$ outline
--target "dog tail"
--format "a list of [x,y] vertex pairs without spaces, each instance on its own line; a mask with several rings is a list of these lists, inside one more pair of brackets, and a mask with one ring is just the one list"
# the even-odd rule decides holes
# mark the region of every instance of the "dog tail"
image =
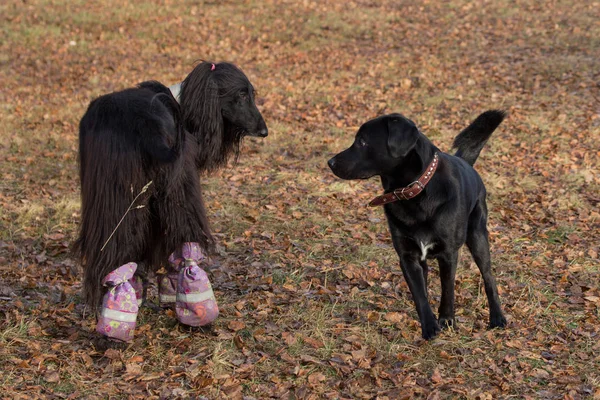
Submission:
[[456,137],[453,144],[453,148],[457,148],[456,156],[461,158],[473,166],[481,151],[489,138],[494,131],[506,117],[506,112],[499,110],[489,110],[480,115],[466,128]]

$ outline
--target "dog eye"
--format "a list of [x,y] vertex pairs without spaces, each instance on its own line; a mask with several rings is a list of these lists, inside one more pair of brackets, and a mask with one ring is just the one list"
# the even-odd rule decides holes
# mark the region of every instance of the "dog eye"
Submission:
[[359,141],[359,145],[363,147],[368,145],[367,144],[367,143],[364,139],[360,138]]
[[247,92],[240,92],[239,95],[241,99],[246,100],[247,100],[249,95],[248,94]]

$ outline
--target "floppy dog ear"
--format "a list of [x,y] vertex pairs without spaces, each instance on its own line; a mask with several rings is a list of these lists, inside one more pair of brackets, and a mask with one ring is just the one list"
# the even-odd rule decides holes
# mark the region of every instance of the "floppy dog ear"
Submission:
[[419,136],[419,132],[416,126],[413,122],[397,116],[391,116],[387,119],[388,137],[388,141],[387,141],[389,153],[395,158],[405,157],[415,145]]
[[222,162],[223,128],[223,119],[218,85],[214,73],[214,64],[207,62],[202,62],[188,75],[182,83],[180,96],[182,116],[186,130],[195,137],[200,147],[200,153],[197,160],[198,167],[202,170],[215,168]]

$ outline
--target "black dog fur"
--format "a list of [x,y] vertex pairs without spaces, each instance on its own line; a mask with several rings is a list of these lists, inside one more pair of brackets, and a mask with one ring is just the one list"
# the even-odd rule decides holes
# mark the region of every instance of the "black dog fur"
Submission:
[[[488,239],[487,220],[486,189],[479,175],[472,167],[489,137],[505,117],[504,112],[492,110],[482,114],[468,127],[456,137],[454,145],[458,150],[455,156],[442,152],[423,135],[412,121],[399,114],[386,115],[369,121],[361,126],[351,147],[329,160],[329,165],[335,175],[343,179],[365,179],[379,174],[385,193],[410,184],[420,177],[437,152],[440,158],[437,170],[424,190],[416,198],[386,204],[384,208],[395,249],[399,257],[402,271],[413,297],[421,325],[423,338],[430,339],[436,336],[441,328],[454,325],[454,287],[459,249],[466,243],[483,277],[490,310],[489,328],[504,327],[507,321],[502,313],[495,280],[492,274]],[[439,264],[442,293],[438,321],[429,305],[427,291],[428,259],[436,258]]]
[[79,140],[79,155],[82,207],[80,231],[74,247],[84,269],[83,287],[86,303],[95,310],[100,304],[103,292],[102,279],[111,271],[128,262],[138,262],[138,275],[145,279],[144,265],[155,271],[178,246],[185,242],[198,242],[209,254],[214,245],[202,197],[199,174],[223,166],[232,155],[238,156],[240,140],[246,135],[264,137],[268,134],[266,124],[255,104],[253,87],[243,72],[233,64],[202,62],[195,67],[182,84],[179,104],[167,87],[156,81],[143,82],[137,87],[105,95],[93,100],[80,123]]

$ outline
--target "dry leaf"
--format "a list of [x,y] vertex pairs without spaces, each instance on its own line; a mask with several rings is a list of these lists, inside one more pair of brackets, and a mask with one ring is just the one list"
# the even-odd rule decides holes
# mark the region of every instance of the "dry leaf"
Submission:
[[431,377],[431,381],[435,384],[438,384],[442,382],[442,378],[438,368],[435,368],[433,372]]
[[237,320],[233,320],[228,323],[228,328],[233,331],[238,331],[245,328],[246,326],[246,324],[242,321]]
[[58,372],[53,370],[49,370],[51,371],[47,371],[44,375],[44,380],[49,383],[55,383],[60,381],[60,376]]
[[325,375],[319,372],[317,372],[310,374],[308,377],[308,382],[313,385],[319,384],[321,382],[326,380],[326,379]]
[[401,323],[403,320],[403,316],[401,313],[395,312],[389,312],[384,315],[385,320],[386,320],[393,323]]
[[139,364],[135,363],[127,363],[125,366],[127,375],[128,374],[137,375],[142,373],[142,368]]

